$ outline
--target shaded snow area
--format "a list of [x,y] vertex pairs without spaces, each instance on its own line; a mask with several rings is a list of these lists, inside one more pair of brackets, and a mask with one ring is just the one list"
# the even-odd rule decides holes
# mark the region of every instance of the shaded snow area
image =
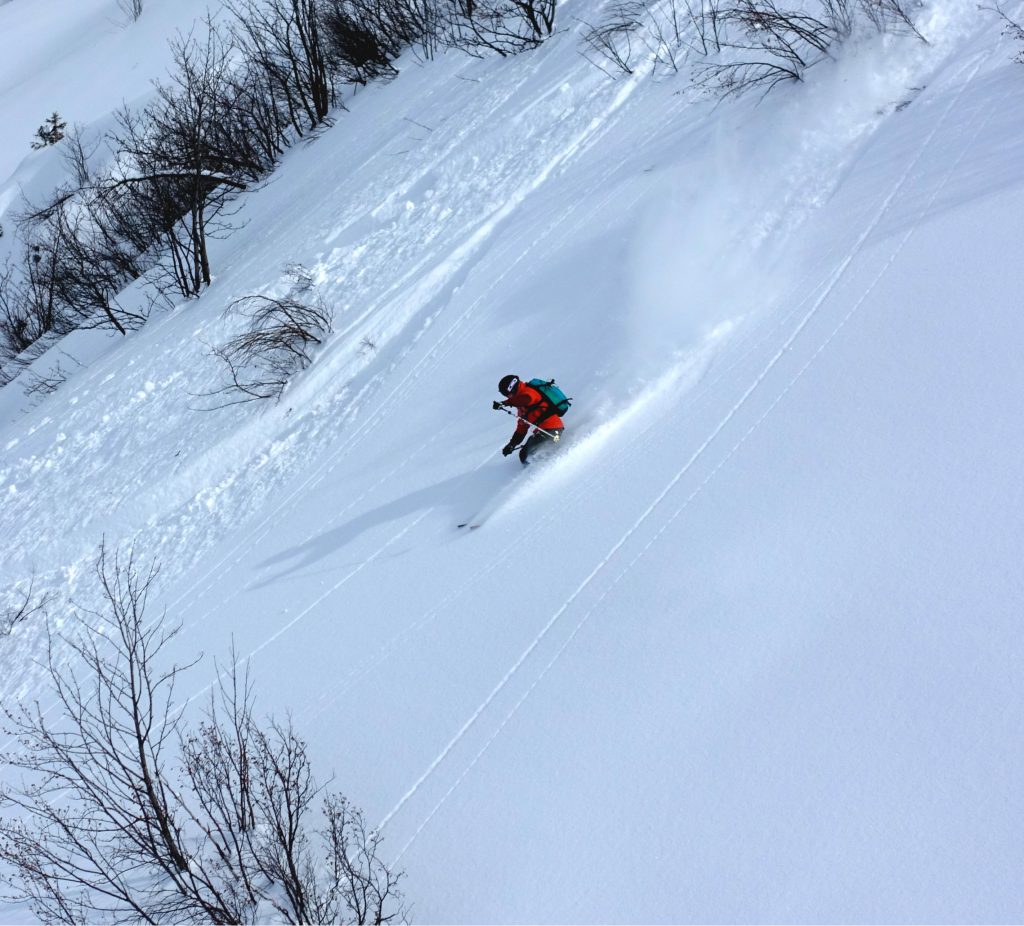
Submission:
[[[1024,921],[1024,698],[1022,421],[1024,318],[1024,72],[998,22],[959,0],[932,0],[918,15],[929,44],[893,37],[853,49],[760,101],[694,102],[683,75],[610,78],[578,55],[580,22],[599,18],[597,0],[569,0],[558,8],[563,30],[538,50],[512,58],[406,57],[397,80],[358,91],[331,129],[292,149],[266,185],[241,200],[234,233],[213,244],[214,283],[199,299],[160,311],[128,337],[79,332],[62,342],[71,378],[51,396],[26,398],[16,382],[0,391],[0,586],[7,597],[30,578],[86,605],[97,597],[92,566],[102,536],[161,563],[156,609],[185,624],[174,655],[208,654],[178,694],[203,693],[232,641],[250,660],[261,710],[290,711],[314,758],[382,830],[418,922]],[[3,194],[59,175],[56,151],[29,152],[32,132],[51,111],[98,128],[122,99],[137,100],[168,63],[164,43],[190,4],[152,1],[137,25],[116,23],[116,2],[0,4]],[[245,293],[283,294],[291,262],[309,267],[334,318],[334,335],[278,402],[210,409],[223,374],[209,351],[238,329],[223,309]],[[562,448],[525,470],[499,452],[513,425],[489,407],[506,372],[554,378],[575,398]],[[42,624],[29,620],[0,642],[0,699],[45,699]]]

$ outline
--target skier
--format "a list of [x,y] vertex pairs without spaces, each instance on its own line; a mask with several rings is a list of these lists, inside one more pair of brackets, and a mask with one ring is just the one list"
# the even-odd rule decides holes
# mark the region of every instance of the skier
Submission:
[[527,465],[529,456],[535,452],[539,446],[553,440],[557,441],[564,430],[564,422],[547,398],[536,388],[516,375],[509,374],[502,377],[498,385],[499,392],[506,397],[504,401],[494,401],[491,407],[495,410],[514,408],[518,410],[518,420],[513,436],[501,451],[506,457],[515,451],[531,426],[536,429],[519,451],[519,460]]

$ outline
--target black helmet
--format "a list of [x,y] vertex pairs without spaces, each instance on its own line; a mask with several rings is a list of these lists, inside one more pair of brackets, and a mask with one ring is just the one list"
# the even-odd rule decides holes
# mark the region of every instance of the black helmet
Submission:
[[500,393],[506,396],[510,395],[518,385],[520,381],[519,377],[514,374],[507,374],[501,378],[498,385],[498,389]]

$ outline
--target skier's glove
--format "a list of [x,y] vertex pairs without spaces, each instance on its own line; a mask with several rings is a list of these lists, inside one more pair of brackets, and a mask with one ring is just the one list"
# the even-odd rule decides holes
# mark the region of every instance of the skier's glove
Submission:
[[506,446],[502,448],[502,455],[507,456],[514,452],[516,448],[515,444],[510,442]]
[[502,403],[498,401],[493,401],[492,405],[492,409],[495,410],[500,410],[502,406]]

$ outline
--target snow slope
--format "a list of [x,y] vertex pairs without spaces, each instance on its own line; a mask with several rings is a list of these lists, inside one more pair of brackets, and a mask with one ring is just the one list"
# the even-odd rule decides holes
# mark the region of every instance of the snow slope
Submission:
[[[577,55],[576,22],[598,14],[583,0],[560,8],[566,30],[536,52],[506,61],[449,56],[425,65],[410,58],[397,81],[357,93],[333,130],[291,152],[270,184],[244,201],[239,231],[216,245],[214,286],[125,339],[81,335],[64,346],[85,365],[57,393],[38,403],[0,390],[3,587],[37,574],[79,601],[91,601],[90,565],[98,542],[131,540],[162,564],[160,605],[185,624],[181,652],[223,655],[232,641],[251,658],[262,708],[292,712],[320,765],[379,822],[420,922],[1015,921],[1022,920],[1022,551],[1020,242],[1024,228],[1024,74],[997,25],[958,0],[937,0],[921,14],[928,46],[904,40],[862,46],[766,99],[712,106],[690,100],[683,78],[611,80]],[[289,261],[311,267],[336,315],[333,339],[277,406],[204,410],[219,375],[208,348],[233,330],[221,310],[243,293],[280,291]],[[555,377],[576,400],[563,450],[524,472],[498,452],[512,425],[488,409],[498,377],[507,372]],[[41,696],[40,627],[28,624],[0,645],[2,700]],[[214,678],[210,659],[190,676],[196,695]]]
[[0,221],[6,232],[0,240],[0,260],[7,255],[14,242],[13,216],[23,204],[23,194],[38,203],[63,178],[64,168],[59,147],[32,151],[37,129],[56,110],[68,126],[67,131],[79,130],[90,149],[112,123],[112,113],[123,104],[138,105],[152,92],[152,80],[166,78],[172,57],[168,41],[177,33],[187,33],[208,6],[199,0],[146,0],[145,16],[130,25],[116,0],[80,0],[76,2],[13,0],[0,6],[0,110],[4,118],[4,137],[0,145]]

